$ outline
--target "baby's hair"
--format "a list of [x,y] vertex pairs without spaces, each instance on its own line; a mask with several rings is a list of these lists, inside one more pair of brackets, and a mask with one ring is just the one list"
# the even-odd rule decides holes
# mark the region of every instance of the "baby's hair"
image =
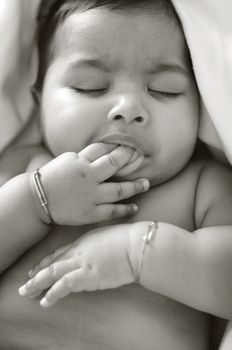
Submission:
[[[111,10],[131,11],[139,11],[145,9],[150,9],[155,10],[155,13],[167,16],[175,24],[181,26],[180,22],[173,6],[170,0],[52,0],[52,4],[46,16],[41,18],[38,30],[38,40],[39,64],[37,80],[33,88],[38,91],[42,90],[44,80],[47,70],[53,59],[55,52],[55,36],[57,31],[69,16],[76,12],[81,12],[97,8],[104,7]],[[42,7],[43,3],[47,5],[49,0],[42,0]]]

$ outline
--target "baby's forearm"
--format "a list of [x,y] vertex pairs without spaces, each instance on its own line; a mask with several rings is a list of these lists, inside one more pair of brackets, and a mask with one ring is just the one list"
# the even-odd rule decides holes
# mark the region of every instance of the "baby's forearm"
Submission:
[[[232,227],[230,226],[204,228],[191,233],[173,225],[159,222],[157,230],[151,242],[145,246],[142,268],[139,281],[141,285],[155,292],[171,298],[196,309],[228,319],[232,319],[232,284],[231,280],[232,262]],[[141,253],[141,248],[142,244],[141,237],[135,241],[137,256]],[[146,224],[140,222],[141,228],[140,232],[144,232]]]
[[45,236],[49,230],[49,225],[47,225],[41,220],[32,195],[30,180],[31,175],[27,173],[15,177],[0,188],[0,274],[8,267],[29,248]]

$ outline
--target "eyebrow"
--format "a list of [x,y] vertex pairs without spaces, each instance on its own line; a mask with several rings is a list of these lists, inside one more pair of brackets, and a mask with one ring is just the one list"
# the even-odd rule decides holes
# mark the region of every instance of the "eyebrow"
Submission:
[[186,76],[187,74],[188,76],[188,72],[183,66],[176,64],[159,64],[153,69],[148,71],[149,74],[157,74],[167,72],[180,73]]
[[98,59],[86,58],[80,58],[75,61],[70,63],[69,66],[72,69],[74,69],[78,67],[79,66],[85,66],[100,69],[106,72],[110,72],[111,70],[106,63]]
[[[111,72],[113,67],[109,68],[108,64],[99,59],[91,58],[80,58],[69,64],[70,69],[74,69],[79,66],[83,66],[95,68],[99,69],[106,72]],[[157,74],[167,72],[180,73],[186,76],[188,73],[186,69],[182,66],[178,64],[175,63],[171,64],[173,63],[169,64],[154,64],[154,68],[147,70],[147,72],[145,73],[152,74]]]

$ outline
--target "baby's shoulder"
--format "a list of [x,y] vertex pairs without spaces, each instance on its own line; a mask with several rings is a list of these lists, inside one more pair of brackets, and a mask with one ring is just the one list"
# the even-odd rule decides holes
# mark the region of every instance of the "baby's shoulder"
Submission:
[[182,172],[178,174],[177,179],[181,183],[185,182],[192,184],[194,181],[196,184],[196,191],[203,190],[214,189],[214,193],[223,192],[228,190],[232,192],[231,183],[232,185],[232,167],[211,159],[205,159],[203,160],[195,160],[189,163],[186,167]]
[[196,216],[196,221],[198,222],[198,226],[228,225],[232,225],[232,168],[224,165],[216,161],[209,160],[202,163],[198,179],[196,190],[195,210]]
[[24,145],[22,146],[12,147],[7,150],[0,158],[0,186],[15,176],[25,172],[34,170],[35,168],[40,166],[48,162],[52,158],[44,147],[40,146],[32,145]]
[[232,197],[232,168],[216,161],[208,160],[203,163],[200,170],[197,191],[199,195],[202,194],[206,195],[208,193],[207,197],[209,201],[215,200],[219,197]]

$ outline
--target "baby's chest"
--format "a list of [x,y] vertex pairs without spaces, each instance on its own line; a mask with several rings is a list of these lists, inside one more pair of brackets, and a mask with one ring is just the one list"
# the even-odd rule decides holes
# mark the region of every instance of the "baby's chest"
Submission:
[[195,184],[190,179],[189,182],[183,182],[181,185],[181,180],[178,184],[175,182],[160,186],[156,188],[153,188],[146,193],[138,196],[135,201],[139,208],[137,214],[127,220],[131,222],[143,220],[153,220],[165,222],[178,226],[190,231],[194,231],[194,204]]

